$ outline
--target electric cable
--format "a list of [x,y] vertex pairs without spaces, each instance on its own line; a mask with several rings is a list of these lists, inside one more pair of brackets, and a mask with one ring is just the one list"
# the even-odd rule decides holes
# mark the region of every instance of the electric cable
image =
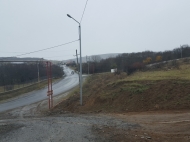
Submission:
[[26,53],[18,55],[16,55],[16,57],[25,55],[34,53],[39,52],[50,49],[54,48],[65,45],[76,42],[77,40],[78,42],[78,39],[76,40],[62,44],[51,47],[39,50]]
[[87,0],[84,8],[83,12],[80,22],[81,24],[83,17],[87,4],[88,0]]

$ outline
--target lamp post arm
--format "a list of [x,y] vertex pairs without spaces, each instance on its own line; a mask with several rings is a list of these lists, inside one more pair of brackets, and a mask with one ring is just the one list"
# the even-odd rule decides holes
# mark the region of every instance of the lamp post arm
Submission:
[[80,25],[80,24],[77,20],[72,17],[71,18],[75,21]]

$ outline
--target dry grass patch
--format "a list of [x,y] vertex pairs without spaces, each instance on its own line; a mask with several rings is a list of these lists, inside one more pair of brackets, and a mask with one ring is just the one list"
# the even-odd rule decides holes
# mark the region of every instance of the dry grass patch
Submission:
[[130,79],[130,81],[137,80],[156,80],[171,79],[175,79],[190,80],[190,65],[188,64],[183,64],[185,65],[181,65],[179,69],[162,70],[158,71],[151,71],[141,72],[137,72],[126,78],[125,79],[129,81]]

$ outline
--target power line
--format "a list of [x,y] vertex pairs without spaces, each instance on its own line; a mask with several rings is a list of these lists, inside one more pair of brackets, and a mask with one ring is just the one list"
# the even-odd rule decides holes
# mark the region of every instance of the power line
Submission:
[[[47,51],[43,51],[46,52],[52,52],[50,53],[55,52],[56,52],[69,51],[73,51],[73,49],[69,49],[65,50],[59,50]],[[72,48],[72,47],[71,46],[71,48]],[[74,48],[74,47],[73,46],[73,48]]]
[[54,48],[65,45],[70,44],[74,42],[78,41],[78,39],[76,40],[62,44],[51,47],[39,50],[26,53],[14,56],[16,57],[25,55],[34,53],[39,52],[50,49]]
[[2,53],[26,53],[24,52],[10,52],[4,51],[0,51]]
[[73,56],[71,55],[63,55],[61,56],[56,56],[44,57],[42,58],[53,58],[60,57],[69,56]]
[[81,18],[80,23],[82,22],[83,17],[87,4],[88,0],[87,0],[85,5],[83,13]]
[[[55,50],[51,51],[43,51],[46,52],[52,52],[50,53],[55,52],[68,51],[73,51],[73,49],[67,49],[65,50],[57,50],[53,51]],[[2,53],[12,54],[13,53],[18,53],[16,54],[21,53],[26,53],[26,51],[24,52],[13,52],[15,51],[12,52],[0,51],[0,55]],[[71,46],[71,48],[72,48],[72,47]]]

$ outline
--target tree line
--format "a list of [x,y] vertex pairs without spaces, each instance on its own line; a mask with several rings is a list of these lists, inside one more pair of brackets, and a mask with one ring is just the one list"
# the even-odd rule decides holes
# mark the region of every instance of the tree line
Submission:
[[94,57],[93,55],[91,58],[87,63],[83,63],[83,73],[88,73],[88,70],[90,74],[97,73],[106,72],[110,72],[110,69],[112,69],[116,68],[121,71],[127,72],[129,74],[133,72],[138,69],[143,69],[147,64],[151,64],[160,62],[165,61],[182,58],[189,57],[190,57],[190,46],[188,45],[183,45],[183,46],[176,48],[172,50],[169,50],[161,52],[146,51],[135,53],[127,53],[119,54],[119,55],[115,57],[111,57],[106,59],[100,59],[100,57],[98,56]]
[[[47,77],[46,70],[46,65],[40,62],[39,64],[33,63],[14,64],[10,63],[1,63],[0,66],[0,86],[11,85],[24,83],[35,79],[37,80],[38,76],[38,67],[39,69],[39,74],[40,78],[45,78]],[[57,78],[62,77],[64,73],[62,67],[61,67],[57,65],[52,65],[52,77],[56,77]]]

